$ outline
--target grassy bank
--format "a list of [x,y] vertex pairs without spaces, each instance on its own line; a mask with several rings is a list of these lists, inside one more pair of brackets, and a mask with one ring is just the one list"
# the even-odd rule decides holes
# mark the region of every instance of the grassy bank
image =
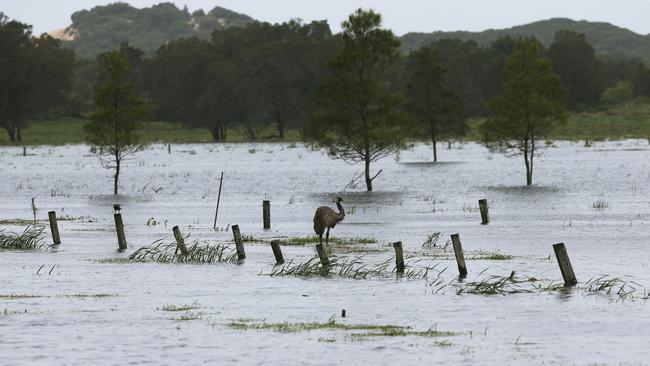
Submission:
[[[650,138],[650,104],[617,107],[603,112],[575,113],[570,115],[566,125],[556,131],[552,137],[556,139],[569,140],[594,140],[636,138]],[[23,131],[23,145],[58,145],[84,143],[83,120],[68,118],[67,119],[34,121],[29,123],[29,127]],[[178,123],[154,122],[148,122],[145,131],[145,141],[149,143],[213,143],[212,137],[208,130],[203,128],[189,129]],[[470,121],[471,130],[465,140],[475,141],[479,140],[478,127],[485,119],[474,119]],[[275,129],[269,127],[258,132],[259,141],[281,141],[267,137],[278,133]],[[243,134],[231,127],[228,131],[228,142],[242,142],[246,140]],[[285,141],[298,141],[301,139],[299,130],[287,130]],[[0,129],[0,145],[12,145],[5,131]]]
[[[27,128],[22,131],[23,145],[33,146],[38,145],[59,145],[85,143],[85,135],[83,130],[84,120],[69,118],[64,119],[32,121]],[[144,132],[145,141],[149,143],[209,143],[213,142],[212,136],[208,130],[203,128],[190,129],[178,123],[156,122],[148,122]],[[245,141],[244,136],[235,129],[229,129],[227,142],[240,142]],[[262,141],[269,141],[264,136],[271,136],[278,133],[272,127],[261,130],[258,134]],[[286,134],[286,141],[296,141],[300,139],[299,130],[288,130]],[[13,145],[4,130],[0,130],[0,145]]]

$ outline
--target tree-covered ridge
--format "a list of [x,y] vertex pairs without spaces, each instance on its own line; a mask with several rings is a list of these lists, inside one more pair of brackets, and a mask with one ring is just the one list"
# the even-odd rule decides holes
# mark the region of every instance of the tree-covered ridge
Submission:
[[161,3],[148,8],[138,9],[127,4],[118,2],[104,6],[97,6],[89,10],[76,11],[71,17],[72,25],[66,29],[66,34],[72,36],[73,40],[65,42],[66,46],[73,49],[77,55],[83,58],[93,58],[105,51],[118,48],[122,42],[126,42],[135,47],[142,50],[147,54],[151,54],[162,45],[179,38],[190,37],[209,38],[214,29],[223,29],[233,26],[240,26],[255,21],[251,17],[219,7],[214,8],[206,14],[203,10],[197,10],[191,13],[187,8],[179,9],[172,3]]
[[560,30],[568,30],[585,34],[588,42],[592,45],[597,54],[617,58],[638,58],[650,65],[650,36],[638,34],[626,29],[608,23],[600,22],[578,21],[562,18],[556,18],[505,29],[492,29],[479,32],[471,32],[463,31],[453,32],[409,33],[401,37],[402,45],[402,51],[407,52],[419,49],[441,39],[451,38],[476,41],[479,46],[487,46],[502,37],[508,36],[516,38],[534,37],[547,47],[553,42],[555,33]]

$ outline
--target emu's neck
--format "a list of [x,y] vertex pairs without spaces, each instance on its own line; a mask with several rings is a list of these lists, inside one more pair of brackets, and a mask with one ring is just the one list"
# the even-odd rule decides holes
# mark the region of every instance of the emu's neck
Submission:
[[339,213],[338,213],[341,218],[345,217],[345,211],[343,207],[340,202],[337,202],[336,204],[339,211]]

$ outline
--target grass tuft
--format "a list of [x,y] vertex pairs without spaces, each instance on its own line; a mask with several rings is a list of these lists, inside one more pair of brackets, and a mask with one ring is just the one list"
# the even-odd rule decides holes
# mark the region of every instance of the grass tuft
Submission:
[[5,234],[4,231],[0,231],[0,249],[21,250],[41,250],[49,246],[43,241],[43,232],[45,228],[41,226],[33,226],[31,225],[26,228],[22,234],[17,234],[11,233]]
[[228,245],[219,244],[215,245],[209,245],[205,243],[200,243],[197,239],[188,245],[187,244],[188,254],[183,256],[177,249],[177,245],[175,242],[167,243],[160,239],[147,246],[140,248],[128,257],[129,260],[135,262],[147,262],[170,263],[174,262],[187,263],[206,263],[233,262],[237,262],[237,255],[235,250]]

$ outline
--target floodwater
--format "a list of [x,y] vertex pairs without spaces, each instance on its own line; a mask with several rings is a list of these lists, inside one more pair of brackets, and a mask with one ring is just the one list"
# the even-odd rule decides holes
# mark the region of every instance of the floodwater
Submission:
[[[35,198],[38,220],[46,220],[49,209],[70,220],[58,222],[63,242],[58,248],[37,252],[0,251],[0,364],[121,365],[125,364],[360,365],[457,364],[461,365],[546,364],[571,365],[603,364],[622,365],[650,364],[650,303],[644,299],[650,286],[650,191],[650,145],[644,140],[596,143],[591,147],[562,141],[544,150],[536,162],[533,187],[525,187],[523,158],[491,154],[480,145],[469,143],[439,150],[442,163],[432,164],[430,146],[420,145],[372,165],[373,171],[384,170],[375,181],[376,192],[367,195],[362,187],[343,189],[363,167],[329,159],[324,152],[287,144],[172,145],[171,155],[163,145],[155,145],[131,158],[123,169],[120,197],[113,197],[111,176],[84,145],[30,148],[24,157],[21,148],[0,147],[0,230],[19,232],[26,226],[8,220],[32,218],[31,197]],[[380,243],[333,249],[335,256],[365,255],[361,260],[371,266],[394,257],[390,242],[403,241],[408,265],[426,262],[446,270],[427,279],[397,278],[394,273],[365,279],[331,277],[270,277],[275,262],[268,243],[246,243],[247,259],[242,263],[193,264],[103,263],[97,259],[121,258],[158,239],[173,240],[171,226],[178,225],[189,238],[218,242],[233,242],[228,224],[239,224],[242,234],[261,239],[312,235],[312,214],[318,206],[331,203],[334,195],[341,195],[349,215],[331,231],[336,238],[374,237]],[[573,290],[488,295],[457,293],[462,286],[496,275],[539,280],[520,284],[527,289],[561,283],[562,279],[551,245],[564,241],[580,284]],[[417,336],[358,337],[355,330],[327,329],[290,332],[234,328],[228,325],[238,320],[252,324],[326,322],[332,317],[337,323],[410,326],[414,332],[432,329],[456,334],[437,337]],[[637,290],[628,295],[587,290],[587,281],[600,275],[621,279]],[[459,284],[456,265],[449,247],[441,249],[453,233],[460,233],[470,275]],[[118,254],[111,204],[121,202],[129,250]],[[301,263],[315,256],[313,245],[283,247],[285,257]],[[480,226],[477,199],[488,198],[492,223]],[[264,199],[271,200],[272,230],[263,230],[261,205]],[[225,175],[216,232],[212,228],[220,172]],[[181,312],[162,311],[164,306],[194,304],[198,309]],[[422,249],[428,235],[441,233],[436,249]],[[494,261],[477,254],[497,252],[513,258]]]

